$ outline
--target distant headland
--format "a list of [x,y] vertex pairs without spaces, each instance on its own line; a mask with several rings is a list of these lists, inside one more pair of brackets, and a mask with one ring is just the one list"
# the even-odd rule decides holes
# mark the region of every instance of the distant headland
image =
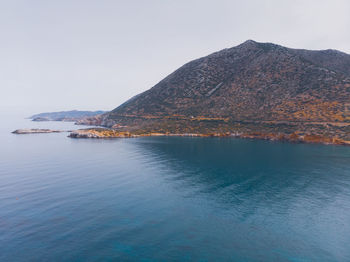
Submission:
[[83,118],[96,116],[107,112],[105,111],[86,111],[72,110],[70,111],[50,112],[36,114],[29,117],[29,119],[32,119],[32,121],[66,121],[75,122]]

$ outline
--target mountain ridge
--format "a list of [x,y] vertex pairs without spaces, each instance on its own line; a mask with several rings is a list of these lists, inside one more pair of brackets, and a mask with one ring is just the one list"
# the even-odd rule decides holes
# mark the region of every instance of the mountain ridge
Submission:
[[[347,81],[350,85],[350,67],[350,56],[344,53],[340,53],[348,59],[344,63],[347,67],[341,66],[346,70],[338,70],[340,66],[331,64],[325,65],[325,57],[329,51],[310,51],[320,56],[321,54],[322,65],[314,63],[316,59],[320,60],[318,57],[304,54],[305,50],[301,49],[291,49],[269,43],[259,43],[249,40],[242,44],[232,48],[222,50],[205,57],[200,58],[187,63],[172,73],[157,84],[152,88],[137,96],[138,101],[132,100],[118,107],[111,112],[121,114],[125,113],[139,115],[147,111],[152,114],[167,115],[174,113],[189,115],[196,114],[197,109],[191,108],[190,112],[184,112],[183,108],[177,108],[177,111],[169,111],[165,104],[161,105],[161,100],[168,102],[169,106],[173,106],[174,101],[166,96],[176,95],[174,90],[179,89],[184,85],[182,94],[177,94],[188,99],[192,96],[192,100],[198,100],[198,96],[209,97],[219,90],[218,85],[222,83],[221,88],[228,82],[237,82],[234,78],[241,73],[234,69],[235,66],[246,67],[261,65],[266,67],[266,58],[272,58],[271,54],[275,56],[275,60],[281,64],[281,58],[289,59],[289,63],[295,60],[305,66],[307,63],[307,67],[299,70],[324,70],[323,75],[328,75],[329,80],[335,77],[330,74],[335,74],[340,79],[330,84],[332,85],[341,84],[339,80]],[[219,70],[220,64],[237,53],[243,53],[243,56],[231,59],[228,64],[223,66],[222,70]],[[139,105],[142,100],[146,103],[151,102],[152,98],[159,103],[152,105],[141,104],[141,110],[137,110],[138,105],[135,105],[136,101]],[[196,74],[192,80],[202,81],[207,80],[206,86],[199,83],[200,88],[196,88],[197,83],[191,80],[191,72]],[[227,112],[223,114],[219,112],[206,112],[207,116],[216,114],[228,116],[232,116],[232,112]],[[268,83],[269,87],[273,86],[278,78],[275,77]],[[210,69],[211,60],[214,60],[216,68]],[[210,73],[210,70],[223,75],[217,77]],[[254,72],[261,73],[264,69],[257,67]],[[249,70],[253,71],[248,68],[248,79],[254,77]],[[209,75],[205,73],[201,76],[201,71],[209,70]],[[302,88],[309,83],[303,85],[299,83],[299,88]],[[272,73],[279,72],[272,67]],[[305,59],[307,55],[314,59]],[[307,72],[310,77],[313,72]],[[250,85],[240,82],[241,85]],[[147,100],[149,95],[154,96]],[[158,107],[161,112],[156,112]],[[205,113],[203,110],[198,113]],[[271,66],[272,61],[267,66]],[[260,96],[262,91],[267,91],[261,89]],[[133,101],[134,105],[129,103]],[[207,88],[210,84],[211,88]]]
[[[236,132],[244,129],[244,132],[256,132],[289,133],[299,131],[318,134],[325,132],[314,126],[310,127],[308,123],[344,123],[345,127],[350,121],[350,55],[339,51],[329,49],[325,50],[292,49],[271,43],[260,43],[252,40],[248,40],[240,45],[222,50],[186,63],[163,79],[150,89],[130,99],[110,112],[89,121],[94,121],[102,126],[143,131],[147,130],[182,133],[191,130],[198,133],[205,132]],[[297,128],[281,128],[276,125],[268,128],[261,126],[263,122],[290,123],[300,123]],[[334,130],[332,126],[329,136],[349,137],[349,130]],[[255,125],[242,124],[244,128],[236,126],[238,122],[249,122]]]

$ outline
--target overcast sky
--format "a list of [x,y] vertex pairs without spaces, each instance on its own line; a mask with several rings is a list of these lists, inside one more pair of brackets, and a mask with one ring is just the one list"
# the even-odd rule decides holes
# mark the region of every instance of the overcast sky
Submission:
[[350,0],[344,0],[211,0],[145,0],[141,1],[95,0],[0,0],[0,107],[20,107],[33,112],[76,109],[98,109],[111,110],[129,98],[150,88],[170,73],[188,61],[222,49],[237,45],[250,38],[260,42],[271,42],[294,48],[319,49],[337,49],[350,54]]

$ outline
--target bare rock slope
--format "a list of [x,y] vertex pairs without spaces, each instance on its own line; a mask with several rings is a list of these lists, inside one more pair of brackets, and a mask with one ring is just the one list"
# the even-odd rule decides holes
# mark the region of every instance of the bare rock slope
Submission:
[[208,56],[189,62],[171,74],[147,91],[136,96],[110,112],[85,121],[95,124],[137,132],[199,133],[212,132],[216,133],[265,134],[290,134],[295,133],[299,135],[310,134],[350,140],[350,55],[334,50],[313,51],[288,48],[270,43],[260,43],[249,40],[240,45],[214,53]]

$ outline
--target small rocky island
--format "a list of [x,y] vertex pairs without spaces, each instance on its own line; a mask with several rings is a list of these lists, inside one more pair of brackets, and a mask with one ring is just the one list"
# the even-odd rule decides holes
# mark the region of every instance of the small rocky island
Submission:
[[43,129],[18,129],[16,130],[11,133],[16,134],[32,134],[49,133],[54,133],[65,132],[60,130]]

